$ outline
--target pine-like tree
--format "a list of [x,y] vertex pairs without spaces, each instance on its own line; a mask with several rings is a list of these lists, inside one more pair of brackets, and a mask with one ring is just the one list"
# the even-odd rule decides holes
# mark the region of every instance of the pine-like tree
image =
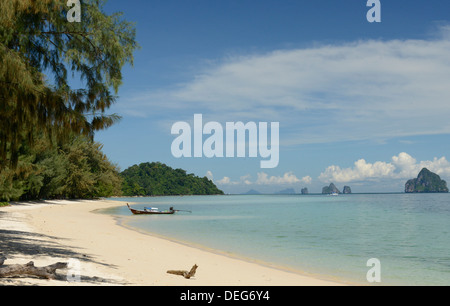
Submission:
[[[135,40],[135,28],[132,24],[123,20],[120,13],[108,15],[103,11],[104,0],[85,0],[81,2],[81,22],[68,23],[67,16],[68,7],[65,0],[0,0],[0,170],[10,166],[17,168],[19,160],[20,148],[24,143],[30,146],[34,145],[34,138],[36,130],[49,139],[66,139],[71,135],[92,135],[97,130],[103,129],[113,124],[120,117],[114,114],[108,116],[107,111],[114,101],[122,81],[121,69],[126,63],[133,64],[133,52],[138,46]],[[82,83],[82,89],[72,88],[73,79],[79,79]]]

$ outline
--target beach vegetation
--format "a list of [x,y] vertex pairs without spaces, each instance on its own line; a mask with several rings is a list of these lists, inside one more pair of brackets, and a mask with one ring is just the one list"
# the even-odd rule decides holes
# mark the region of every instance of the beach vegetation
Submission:
[[[93,137],[95,131],[105,129],[121,118],[116,114],[109,114],[108,110],[115,101],[118,89],[122,82],[122,68],[127,64],[133,64],[133,53],[138,46],[135,40],[135,25],[124,20],[121,13],[109,15],[103,11],[104,0],[86,0],[82,2],[81,13],[81,22],[68,22],[67,17],[69,9],[66,5],[66,1],[56,0],[1,0],[0,5],[0,169],[18,167],[23,143],[31,147],[36,144],[34,131],[41,131],[40,136],[52,141],[66,140],[73,135],[81,135]],[[32,183],[39,185],[39,180]]]
[[85,136],[71,136],[68,141],[58,145],[54,145],[44,137],[36,137],[36,142],[33,147],[22,144],[17,167],[13,168],[5,168],[0,171],[0,199],[5,201],[16,200],[59,199],[70,199],[107,197],[121,194],[121,180],[118,167],[112,163],[108,159],[101,151],[102,145]]
[[120,194],[121,181],[117,167],[111,163],[101,151],[101,145],[93,140],[95,132],[107,128],[119,120],[120,116],[108,111],[117,98],[118,90],[122,82],[122,67],[133,64],[133,54],[137,47],[135,25],[123,19],[122,13],[107,14],[104,10],[105,0],[85,0],[76,8],[77,22],[70,22],[71,10],[66,1],[56,0],[0,0],[0,200],[25,200],[55,198],[93,198]]

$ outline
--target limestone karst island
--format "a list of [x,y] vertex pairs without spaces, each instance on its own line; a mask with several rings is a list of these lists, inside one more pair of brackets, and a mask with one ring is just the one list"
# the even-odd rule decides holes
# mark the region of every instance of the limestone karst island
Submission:
[[[341,194],[340,190],[333,184],[335,183],[330,183],[330,185],[322,188],[322,194]],[[342,194],[351,194],[352,192],[350,187],[348,186],[344,186]]]
[[405,185],[405,192],[408,193],[447,193],[449,192],[446,181],[441,179],[440,176],[428,170],[427,168],[423,168],[418,175],[417,178],[408,180]]

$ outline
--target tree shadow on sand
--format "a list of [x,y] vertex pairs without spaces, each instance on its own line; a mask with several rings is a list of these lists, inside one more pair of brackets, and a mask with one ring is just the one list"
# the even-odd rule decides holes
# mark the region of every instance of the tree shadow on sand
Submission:
[[[81,248],[77,250],[65,244],[65,241],[68,245],[69,240],[47,235],[27,231],[23,231],[11,229],[4,229],[0,228],[0,257],[11,259],[18,256],[41,257],[50,257],[67,258],[67,262],[71,259],[75,259],[80,261],[80,263],[90,263],[100,265],[111,268],[116,269],[116,266],[96,261],[92,256],[83,253]],[[114,279],[107,279],[99,277],[85,276],[81,275],[81,281],[96,284],[126,284]],[[0,221],[7,219],[11,219],[11,215],[6,212],[0,211]],[[57,274],[56,280],[67,281],[66,274]],[[14,284],[26,284],[25,279],[20,279]],[[6,284],[10,283],[13,279],[9,279],[4,282]]]

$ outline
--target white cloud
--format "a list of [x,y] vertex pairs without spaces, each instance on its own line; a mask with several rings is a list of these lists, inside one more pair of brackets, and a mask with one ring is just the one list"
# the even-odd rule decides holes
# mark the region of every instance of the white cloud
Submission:
[[391,179],[408,179],[416,177],[420,170],[425,167],[439,175],[450,176],[450,163],[445,157],[435,158],[431,161],[421,161],[419,162],[409,154],[402,152],[397,156],[393,156],[390,162],[386,162],[378,161],[374,163],[369,163],[362,159],[355,162],[353,168],[344,168],[334,165],[328,167],[325,171],[320,174],[319,179],[324,182],[333,182],[342,183],[363,181],[368,180]]
[[348,168],[342,169],[338,166],[334,165],[328,167],[324,172],[320,174],[319,179],[325,182],[341,182],[360,181],[369,179],[386,177],[390,176],[393,172],[396,167],[391,164],[383,162],[367,163],[364,159],[360,159],[354,163],[354,168]]
[[448,83],[450,75],[450,28],[442,28],[440,38],[425,40],[415,40],[363,41],[290,50],[279,50],[265,54],[232,57],[227,60],[196,73],[190,82],[151,93],[138,93],[135,97],[126,98],[122,103],[127,110],[150,114],[160,111],[165,114],[170,107],[172,117],[179,110],[184,114],[200,111],[215,121],[236,121],[244,118],[263,121],[279,121],[284,130],[284,144],[289,144],[370,139],[429,134],[450,133],[450,124],[447,117],[450,112],[450,87]]
[[215,183],[222,185],[235,185],[239,183],[237,182],[232,182],[230,178],[225,176],[225,177],[220,180],[219,180]]
[[292,172],[288,172],[286,173],[282,176],[270,176],[263,172],[261,172],[257,174],[257,179],[255,183],[255,184],[260,185],[275,185],[292,184],[299,183],[300,181]]
[[206,174],[206,177],[212,181],[213,181],[213,177],[214,179],[212,172],[208,170]]
[[303,177],[300,181],[306,184],[311,184],[312,182],[312,178],[310,176],[307,176]]
[[240,176],[240,180],[243,184],[247,185],[251,185],[253,183],[249,180],[251,176],[249,174],[241,177]]
[[222,179],[215,182],[220,185],[289,185],[296,184],[302,182],[307,184],[311,183],[312,179],[310,176],[306,176],[300,179],[291,172],[287,172],[281,176],[271,176],[263,172],[257,173],[257,177],[256,181],[252,182],[250,175],[241,176],[238,181],[232,181],[229,177],[225,177]]
[[251,177],[248,173],[247,175],[241,176],[239,181],[232,181],[231,178],[225,176],[222,179],[215,182],[216,183],[220,185],[249,185],[254,184],[248,179]]

